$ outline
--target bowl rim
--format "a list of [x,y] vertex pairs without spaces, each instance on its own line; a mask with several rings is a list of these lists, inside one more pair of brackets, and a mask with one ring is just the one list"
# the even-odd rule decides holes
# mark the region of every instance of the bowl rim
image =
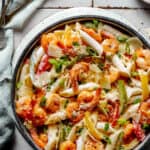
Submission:
[[[11,92],[11,101],[14,118],[15,123],[17,128],[23,137],[27,142],[30,146],[36,150],[40,150],[40,149],[33,141],[29,133],[19,118],[16,112],[15,105],[16,85],[17,75],[19,71],[19,69],[22,63],[22,60],[24,60],[28,53],[32,51],[32,46],[34,46],[37,41],[42,33],[46,32],[55,27],[57,29],[60,24],[65,24],[71,21],[71,22],[75,22],[80,20],[97,19],[101,20],[102,22],[106,22],[106,24],[110,24],[131,35],[137,36],[143,43],[146,47],[150,48],[150,44],[143,35],[136,30],[131,26],[119,20],[104,16],[94,15],[85,15],[85,14],[83,15],[70,17],[66,17],[66,18],[61,20],[61,19],[54,23],[50,25],[46,25],[48,26],[43,30],[42,30],[38,33],[36,35],[27,45],[23,50],[17,61],[16,65],[14,69],[12,81]],[[134,150],[140,150],[143,146],[147,144],[147,143],[150,138],[150,134],[148,134],[144,140],[144,141],[139,144]]]

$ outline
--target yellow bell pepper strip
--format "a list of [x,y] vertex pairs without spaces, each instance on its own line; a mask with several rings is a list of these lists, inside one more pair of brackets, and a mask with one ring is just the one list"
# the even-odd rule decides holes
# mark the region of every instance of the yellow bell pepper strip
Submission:
[[149,96],[149,88],[148,84],[149,80],[148,74],[143,72],[140,72],[141,88],[142,88],[142,96],[143,100],[146,100]]
[[84,119],[85,125],[87,128],[89,132],[92,136],[98,140],[100,140],[104,138],[103,134],[98,131],[95,127],[91,119],[90,118],[90,113],[88,112],[85,113],[85,118]]
[[126,91],[125,86],[125,84],[123,80],[119,80],[118,82],[118,86],[116,87],[118,87],[120,102],[120,113],[122,114],[126,106],[127,100],[128,100]]

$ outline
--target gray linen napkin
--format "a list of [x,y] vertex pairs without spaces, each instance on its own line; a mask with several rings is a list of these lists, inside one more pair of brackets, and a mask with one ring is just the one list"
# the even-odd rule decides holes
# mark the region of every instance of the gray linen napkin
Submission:
[[[11,63],[14,52],[13,36],[15,28],[16,29],[22,29],[22,28],[29,19],[36,9],[43,4],[45,0],[11,0],[8,6],[6,13],[6,25],[2,27],[5,29],[6,45],[4,49],[0,51],[0,150],[5,149],[5,144],[9,142],[13,134],[14,130],[13,116],[12,115],[10,95],[11,83],[12,75],[13,69],[12,71]],[[0,0],[0,7],[1,5],[2,0]]]

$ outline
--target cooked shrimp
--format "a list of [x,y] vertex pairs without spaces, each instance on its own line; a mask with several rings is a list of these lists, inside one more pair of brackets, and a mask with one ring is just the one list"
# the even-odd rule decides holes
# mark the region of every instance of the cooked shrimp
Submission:
[[18,115],[22,118],[27,119],[31,119],[32,117],[31,118],[32,114],[32,109],[31,100],[32,102],[31,98],[27,97],[23,97],[21,98],[17,101],[16,102],[16,110]]
[[133,140],[134,136],[133,131],[134,131],[134,127],[133,124],[130,123],[126,125],[124,131],[123,139],[125,143],[128,143]]
[[145,50],[140,49],[136,50],[136,53],[138,57],[136,60],[136,63],[138,67],[142,69],[147,70],[150,68],[150,50]]
[[20,99],[16,102],[17,111],[18,115],[24,119],[28,120],[26,121],[30,120],[35,126],[39,126],[44,124],[46,117],[46,113],[44,109],[39,106],[38,101],[34,100],[31,100],[33,99],[26,97],[24,97]]
[[105,39],[111,39],[116,37],[112,34],[108,32],[103,30],[102,32],[101,30],[101,36]]
[[150,99],[142,103],[140,107],[140,111],[142,114],[143,115],[148,118],[150,119]]
[[44,125],[44,123],[47,117],[47,115],[44,109],[38,106],[40,105],[38,104],[37,103],[33,109],[32,113],[33,117],[32,121],[35,126],[39,126]]
[[74,123],[78,122],[83,118],[84,114],[84,112],[79,109],[79,107],[78,103],[74,102],[70,103],[69,103],[66,109],[67,115],[68,118]]
[[58,111],[60,107],[60,103],[61,97],[57,94],[52,94],[47,98],[46,103],[46,105],[45,106],[47,110],[53,113],[57,111],[57,109]]
[[53,43],[56,43],[57,41],[57,36],[56,38],[55,34],[50,33],[48,34],[43,34],[41,38],[41,45],[45,51],[46,53],[48,51],[48,47],[50,42],[53,41]]
[[81,29],[87,33],[97,41],[100,42],[102,41],[102,39],[101,35],[97,33],[91,28],[89,29],[90,28],[81,27],[83,28]]
[[85,146],[85,150],[104,150],[104,145],[100,142],[95,141],[90,138],[89,137],[86,141]]
[[36,129],[32,129],[30,130],[31,136],[36,144],[41,148],[44,149],[45,146],[48,140],[48,138],[46,134],[41,134],[40,137],[37,133]]
[[120,74],[118,69],[113,67],[110,67],[109,70],[109,75],[107,75],[109,79],[110,83],[113,83],[119,78]]
[[78,103],[86,103],[91,102],[92,98],[93,100],[94,94],[92,92],[86,91],[81,91],[81,93],[79,94],[77,99]]
[[73,142],[68,140],[69,141],[63,141],[65,142],[61,143],[60,148],[60,150],[76,150],[76,146]]
[[99,88],[98,88],[95,93],[87,92],[84,91],[80,93],[77,100],[80,104],[80,108],[81,110],[85,110],[90,109],[90,110],[94,108],[98,103],[100,98],[101,89]]
[[80,62],[80,63],[74,65],[72,69],[70,71],[70,76],[71,82],[74,92],[77,92],[78,90],[78,85],[79,75],[84,72],[87,72],[89,69],[89,64],[84,62]]
[[105,39],[102,43],[103,50],[105,53],[109,52],[113,54],[115,54],[119,49],[119,44],[117,40],[115,39]]

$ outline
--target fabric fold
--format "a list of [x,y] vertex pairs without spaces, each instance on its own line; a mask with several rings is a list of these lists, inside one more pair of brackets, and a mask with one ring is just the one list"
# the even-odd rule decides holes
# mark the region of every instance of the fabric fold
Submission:
[[[6,150],[5,146],[6,146],[9,141],[13,139],[12,138],[14,132],[14,128],[13,115],[11,107],[12,102],[11,101],[11,87],[12,71],[13,73],[12,66],[12,58],[14,54],[15,50],[14,49],[14,39],[13,34],[14,36],[14,30],[21,30],[25,24],[37,9],[39,7],[43,4],[45,0],[11,0],[6,11],[6,15],[8,19],[6,22],[9,21],[3,28],[5,33],[6,46],[2,49],[0,51],[0,101],[0,150]],[[3,38],[3,32],[0,32],[0,38],[4,39]],[[0,7],[1,5],[1,1],[0,1]]]

